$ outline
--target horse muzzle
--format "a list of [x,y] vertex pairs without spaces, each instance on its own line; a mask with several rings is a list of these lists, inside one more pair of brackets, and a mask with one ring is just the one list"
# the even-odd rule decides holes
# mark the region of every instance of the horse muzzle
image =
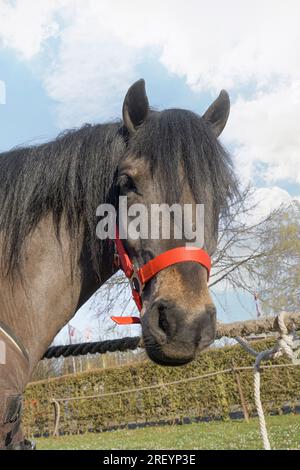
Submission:
[[192,315],[178,307],[174,302],[163,299],[158,299],[147,310],[141,319],[144,343],[147,353],[151,360],[159,364],[174,366],[186,364],[194,359],[196,354],[212,344],[215,338],[216,328],[216,308],[212,305],[205,306],[201,312]]

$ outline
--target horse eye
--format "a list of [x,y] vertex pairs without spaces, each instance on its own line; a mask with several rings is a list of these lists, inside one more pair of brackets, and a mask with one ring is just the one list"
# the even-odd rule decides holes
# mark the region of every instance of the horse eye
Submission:
[[137,192],[137,189],[135,184],[133,180],[130,176],[126,175],[121,175],[118,179],[118,184],[121,194],[127,194],[131,192]]

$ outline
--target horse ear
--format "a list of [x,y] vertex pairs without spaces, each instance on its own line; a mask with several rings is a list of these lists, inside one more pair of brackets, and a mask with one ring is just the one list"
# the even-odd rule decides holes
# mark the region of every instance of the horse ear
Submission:
[[211,124],[213,131],[217,138],[221,134],[226,124],[229,115],[230,109],[230,101],[228,93],[224,90],[222,90],[219,96],[211,105],[207,110],[202,117]]
[[145,120],[147,116],[149,109],[149,105],[148,100],[145,89],[145,81],[142,79],[140,79],[131,86],[128,91],[125,97],[123,105],[123,118],[124,124],[127,129],[130,133],[134,133],[139,125],[141,125]]

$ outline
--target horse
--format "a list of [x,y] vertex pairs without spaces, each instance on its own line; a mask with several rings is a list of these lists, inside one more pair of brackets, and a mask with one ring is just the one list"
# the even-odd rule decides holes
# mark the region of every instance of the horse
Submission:
[[[56,335],[98,288],[116,272],[113,244],[96,236],[97,208],[103,202],[117,207],[120,194],[127,197],[128,209],[135,203],[142,203],[148,206],[156,203],[205,205],[204,224],[205,228],[204,249],[212,257],[217,245],[219,219],[238,192],[238,185],[231,158],[218,139],[229,117],[230,101],[227,92],[223,90],[202,116],[184,109],[154,110],[149,105],[144,79],[140,79],[129,88],[123,102],[122,119],[102,124],[87,124],[80,128],[66,131],[50,142],[14,149],[0,154],[0,345],[5,345],[5,360],[0,354],[0,449],[31,449],[33,444],[24,438],[21,427],[22,395],[35,367]],[[195,355],[215,341],[216,310],[209,292],[206,269],[197,262],[182,262],[162,270],[145,285],[142,295],[141,327],[147,353],[154,362],[170,366],[182,365],[194,359]],[[183,246],[186,240],[173,237],[169,239],[125,239],[124,245],[128,254],[137,266],[143,265],[167,250]]]

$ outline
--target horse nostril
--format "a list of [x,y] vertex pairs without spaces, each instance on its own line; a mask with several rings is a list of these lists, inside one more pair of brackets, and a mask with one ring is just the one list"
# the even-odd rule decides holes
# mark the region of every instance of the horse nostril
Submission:
[[161,300],[156,306],[158,318],[158,327],[163,334],[170,340],[173,339],[177,332],[178,327],[179,317],[178,312],[175,305],[164,300]]
[[162,304],[161,303],[158,307],[158,323],[159,327],[166,335],[168,337],[170,333],[169,323],[167,319],[166,312],[166,306]]

